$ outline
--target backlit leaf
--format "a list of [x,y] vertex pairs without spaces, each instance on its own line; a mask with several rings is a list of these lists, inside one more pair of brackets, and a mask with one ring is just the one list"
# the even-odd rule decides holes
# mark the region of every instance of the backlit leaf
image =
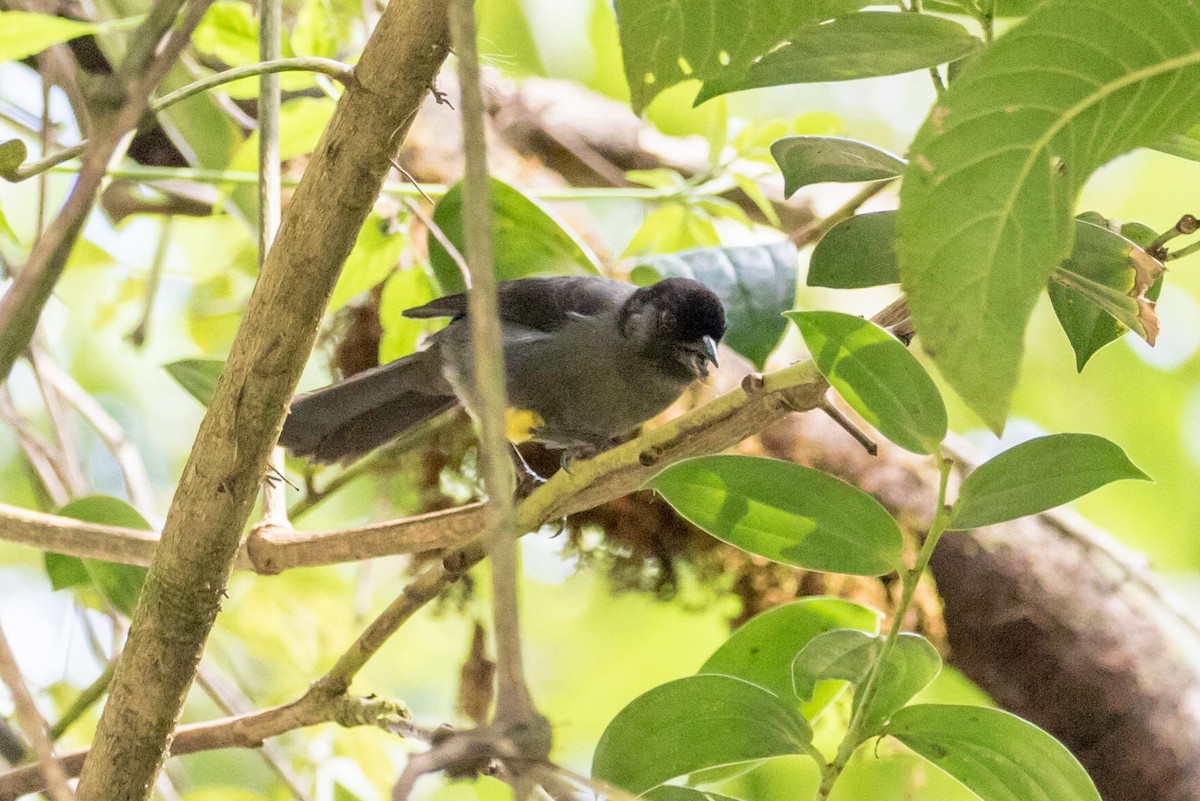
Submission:
[[1148,476],[1132,463],[1121,448],[1103,437],[1087,434],[1068,433],[1035,438],[1002,452],[974,470],[962,483],[949,529],[956,530],[976,528],[1039,513],[1072,501],[1114,481],[1125,479],[1150,480]]
[[[920,340],[948,381],[993,430],[1001,431],[1017,379],[1027,322],[1039,294],[1056,267],[1071,253],[1075,232],[1072,209],[1081,187],[1096,168],[1120,154],[1190,129],[1200,118],[1200,7],[1189,0],[1127,0],[1116,12],[1110,0],[1045,0],[1023,21],[968,64],[937,103],[914,141],[902,188],[897,247],[903,286]],[[1146,30],[1170,31],[1170,36],[1146,36]]]

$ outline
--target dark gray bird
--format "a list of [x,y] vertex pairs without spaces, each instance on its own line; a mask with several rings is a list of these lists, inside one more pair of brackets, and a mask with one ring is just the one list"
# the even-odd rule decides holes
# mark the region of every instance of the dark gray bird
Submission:
[[[541,277],[499,282],[498,294],[509,406],[507,435],[513,443],[532,440],[572,453],[591,453],[627,434],[674,402],[691,382],[707,376],[709,363],[717,364],[716,345],[725,333],[725,313],[717,296],[699,281],[672,277],[646,287],[595,277]],[[451,317],[451,323],[431,337],[426,349],[294,399],[279,441],[294,453],[327,463],[358,457],[462,402],[470,412],[476,402],[466,296],[457,293],[403,313],[410,318]]]

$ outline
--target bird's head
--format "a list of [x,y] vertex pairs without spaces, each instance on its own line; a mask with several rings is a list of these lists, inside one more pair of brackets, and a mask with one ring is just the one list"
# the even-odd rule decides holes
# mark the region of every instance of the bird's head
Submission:
[[679,370],[684,377],[706,378],[708,374],[708,363],[717,366],[716,345],[724,335],[726,326],[724,309],[718,297],[702,283],[688,278],[668,278],[654,284],[640,288],[627,300],[621,312],[620,325],[622,334],[641,348],[644,353],[662,359],[668,369]]

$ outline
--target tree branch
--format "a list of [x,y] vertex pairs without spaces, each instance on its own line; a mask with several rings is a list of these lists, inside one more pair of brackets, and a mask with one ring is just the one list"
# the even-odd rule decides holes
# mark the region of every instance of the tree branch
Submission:
[[219,606],[243,530],[289,401],[312,346],[324,306],[387,171],[389,148],[404,132],[446,53],[446,0],[411,0],[389,4],[365,47],[354,77],[313,155],[262,271],[169,511],[160,546],[154,554],[91,752],[81,776],[78,795],[85,801],[146,799],[169,746],[173,729]]

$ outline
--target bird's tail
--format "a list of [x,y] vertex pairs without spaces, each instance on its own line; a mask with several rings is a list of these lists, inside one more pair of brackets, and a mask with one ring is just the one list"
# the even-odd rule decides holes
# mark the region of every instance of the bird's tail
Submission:
[[356,458],[385,443],[402,433],[455,406],[458,401],[441,373],[439,356],[433,351],[423,351],[358,374],[344,381],[294,398],[278,442],[299,456],[306,456],[320,462],[335,462]]

